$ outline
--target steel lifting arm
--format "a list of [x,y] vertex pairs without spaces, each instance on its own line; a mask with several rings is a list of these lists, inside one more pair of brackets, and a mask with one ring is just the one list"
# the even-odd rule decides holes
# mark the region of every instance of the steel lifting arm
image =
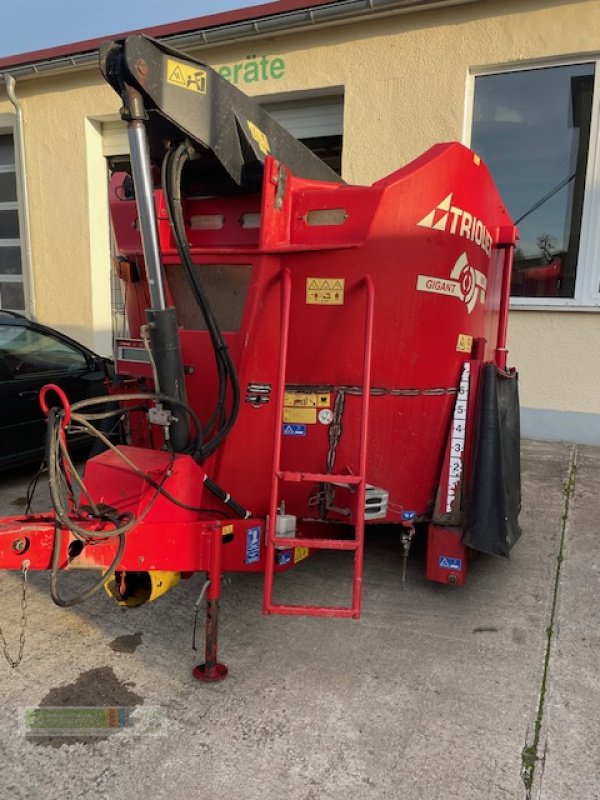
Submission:
[[101,46],[100,65],[105,78],[124,100],[125,119],[132,89],[140,94],[147,116],[146,123],[152,160],[156,163],[162,162],[167,146],[188,139],[195,151],[195,158],[187,167],[187,180],[193,184],[195,179],[206,189],[216,194],[257,191],[261,188],[265,157],[271,155],[286,165],[296,176],[342,184],[341,178],[308,149],[276,122],[260,105],[237,89],[209,66],[146,36],[133,36],[121,41],[110,41]]

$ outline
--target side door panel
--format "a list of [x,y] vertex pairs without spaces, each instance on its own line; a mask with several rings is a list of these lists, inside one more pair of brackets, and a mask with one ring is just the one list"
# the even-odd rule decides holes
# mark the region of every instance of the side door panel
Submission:
[[50,333],[23,326],[2,325],[0,329],[0,357],[3,373],[0,383],[0,467],[44,456],[46,429],[45,417],[39,405],[39,392],[45,384],[54,383],[60,386],[72,402],[96,394],[103,394],[103,373],[99,370],[94,370],[87,355],[75,346]]

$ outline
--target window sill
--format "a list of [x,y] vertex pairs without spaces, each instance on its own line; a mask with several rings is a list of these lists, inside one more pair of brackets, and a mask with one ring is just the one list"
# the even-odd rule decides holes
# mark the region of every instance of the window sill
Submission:
[[554,303],[544,302],[544,298],[539,298],[533,301],[526,298],[511,298],[510,305],[510,311],[577,312],[582,313],[600,313],[600,304],[583,304],[577,303],[573,300],[567,300],[555,301]]

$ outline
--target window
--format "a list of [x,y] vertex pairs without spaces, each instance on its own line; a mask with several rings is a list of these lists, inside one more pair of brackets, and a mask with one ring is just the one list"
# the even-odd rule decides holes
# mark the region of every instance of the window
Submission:
[[0,130],[0,308],[19,311],[25,311],[25,300],[22,265],[19,217],[14,140],[11,132]]
[[592,157],[597,134],[592,123],[593,117],[595,62],[539,68],[476,76],[475,81],[471,146],[486,162],[520,234],[515,255],[511,296],[526,299],[516,304],[547,305],[588,305],[600,303],[596,258],[586,257],[585,239],[592,240],[592,221],[586,213],[594,189]]
[[69,344],[57,338],[23,326],[3,325],[0,328],[0,354],[12,374],[17,377],[48,372],[71,372],[87,368],[88,364],[84,354]]
[[343,120],[344,98],[342,93],[333,95],[298,97],[294,100],[271,102],[264,100],[263,107],[280,124],[327,164],[332,169],[340,175],[342,170]]

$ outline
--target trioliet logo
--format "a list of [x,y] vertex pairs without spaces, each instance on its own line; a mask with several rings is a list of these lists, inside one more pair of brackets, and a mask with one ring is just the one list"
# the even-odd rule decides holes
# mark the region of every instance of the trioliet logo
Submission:
[[456,261],[450,273],[450,278],[441,278],[436,276],[418,275],[416,289],[419,291],[456,297],[465,303],[469,314],[473,311],[478,299],[483,304],[486,298],[487,279],[484,274],[469,264],[467,254],[463,253]]
[[476,243],[487,255],[491,255],[491,249],[493,240],[489,231],[482,221],[469,212],[452,204],[453,193],[449,193],[439,204],[417,223],[418,226],[442,231],[465,238]]

